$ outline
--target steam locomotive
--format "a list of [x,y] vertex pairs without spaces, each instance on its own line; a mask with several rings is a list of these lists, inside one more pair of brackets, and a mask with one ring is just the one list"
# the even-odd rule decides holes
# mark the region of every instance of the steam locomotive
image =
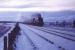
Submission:
[[37,13],[39,14],[32,15],[34,16],[32,20],[34,21],[32,21],[33,25],[39,26],[43,26],[44,25],[43,18],[42,19],[41,14]]

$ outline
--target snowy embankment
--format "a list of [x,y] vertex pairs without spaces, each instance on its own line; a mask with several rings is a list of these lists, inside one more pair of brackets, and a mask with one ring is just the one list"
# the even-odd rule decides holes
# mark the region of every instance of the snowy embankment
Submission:
[[[3,34],[0,38],[0,50],[4,50],[4,37],[9,35],[7,34],[9,33],[13,30],[14,26],[13,24],[10,29]],[[10,27],[8,25],[5,27]],[[7,28],[6,29],[7,31]]]

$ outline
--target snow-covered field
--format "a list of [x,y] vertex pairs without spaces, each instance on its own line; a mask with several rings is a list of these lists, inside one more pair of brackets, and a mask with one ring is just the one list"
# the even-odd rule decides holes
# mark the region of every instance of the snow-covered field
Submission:
[[[62,31],[62,30],[60,30],[59,29],[57,30],[57,29],[53,29],[49,27],[49,28],[46,28],[46,27],[37,27],[37,26],[23,25],[23,24],[20,24],[21,31],[20,32],[21,32],[21,35],[19,36],[18,40],[17,40],[16,45],[17,45],[16,50],[74,50],[75,49],[75,33],[70,31],[69,33],[68,31]],[[54,32],[53,32],[54,31]],[[52,33],[53,33],[53,34]],[[72,36],[71,36],[72,35]]]
[[14,24],[9,24],[11,25],[2,25],[6,27],[7,28],[3,28],[5,29],[1,31],[0,34],[0,50],[4,50],[4,36],[7,36],[8,34],[8,32],[9,34],[14,27]]
[[[75,48],[75,33],[74,32],[66,30],[62,30],[62,27],[60,30],[57,26],[56,28],[44,27],[33,26],[29,25],[19,24],[20,28],[21,28],[20,33],[22,35],[18,35],[18,38],[16,40],[16,45],[15,50],[74,50]],[[4,42],[2,40],[4,39],[0,39],[0,46],[0,50],[3,50],[3,44],[1,42]],[[72,28],[71,29],[69,28],[71,31]]]

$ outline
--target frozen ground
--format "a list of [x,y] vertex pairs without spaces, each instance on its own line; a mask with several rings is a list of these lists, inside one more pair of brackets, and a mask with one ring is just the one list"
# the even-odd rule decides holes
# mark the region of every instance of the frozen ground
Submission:
[[[41,27],[26,25],[20,24],[21,32],[20,30],[21,35],[19,36],[17,37],[19,37],[16,43],[17,47],[16,46],[16,50],[74,50],[75,48],[75,33],[71,31],[69,32],[70,31],[65,31],[57,29],[54,29],[53,27],[53,29],[49,27],[50,28],[46,27]],[[72,29],[72,28],[71,27],[71,29]]]
[[[60,30],[58,27],[54,28],[50,27],[52,28],[48,27],[43,27],[33,26],[29,25],[19,24],[20,28],[21,28],[20,33],[22,35],[18,35],[18,38],[16,40],[16,46],[15,50],[74,50],[75,48],[75,32],[74,31],[68,31],[66,27],[66,30],[61,30],[64,28],[60,28]],[[3,50],[3,40],[4,39],[0,38],[0,50]],[[69,27],[69,30],[73,29],[72,30],[75,28],[71,29],[73,28],[70,29]]]
[[6,28],[1,31],[0,34],[0,50],[4,50],[4,36],[7,36],[8,34],[8,32],[9,34],[14,27],[14,23],[13,25],[5,25]]
[[58,27],[52,26],[47,28],[54,28],[54,29],[66,31],[75,32],[75,28],[71,27]]

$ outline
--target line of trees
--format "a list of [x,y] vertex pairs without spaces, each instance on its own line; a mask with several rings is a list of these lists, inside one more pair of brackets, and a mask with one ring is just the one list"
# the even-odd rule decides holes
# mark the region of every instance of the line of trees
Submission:
[[52,26],[56,26],[60,27],[58,26],[63,27],[75,27],[75,20],[68,22],[64,21],[60,22],[60,21],[53,22],[49,22],[49,25]]

